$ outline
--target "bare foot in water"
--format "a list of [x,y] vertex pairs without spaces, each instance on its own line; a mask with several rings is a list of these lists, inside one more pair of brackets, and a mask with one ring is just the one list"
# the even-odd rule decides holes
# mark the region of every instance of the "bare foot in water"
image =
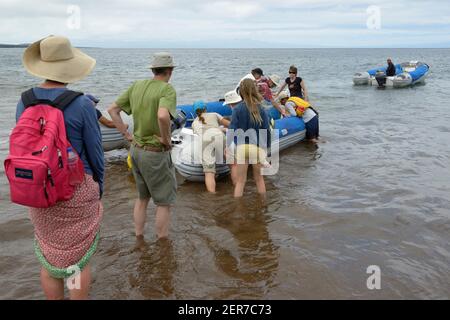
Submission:
[[145,250],[148,246],[147,242],[145,240],[143,235],[139,235],[141,236],[136,236],[136,242],[134,247],[132,251],[133,252],[141,251]]

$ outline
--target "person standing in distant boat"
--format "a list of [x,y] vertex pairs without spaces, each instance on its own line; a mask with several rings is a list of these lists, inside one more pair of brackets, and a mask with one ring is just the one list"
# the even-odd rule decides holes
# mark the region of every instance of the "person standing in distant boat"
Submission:
[[393,63],[391,58],[388,58],[387,60],[388,66],[386,72],[386,76],[389,77],[395,76],[396,72],[396,68],[394,64]]
[[289,76],[285,81],[285,82],[278,91],[277,96],[286,88],[286,85],[288,87],[290,94],[291,97],[298,97],[307,101],[309,101],[308,93],[304,80],[300,77],[296,76],[298,75],[298,68],[294,66],[291,66],[289,70]]
[[[169,234],[170,216],[170,208],[175,204],[177,192],[177,184],[174,166],[171,157],[171,116],[176,118],[176,91],[169,82],[172,76],[175,65],[172,57],[168,52],[155,53],[150,68],[154,75],[153,79],[137,81],[116,100],[108,109],[110,115],[119,131],[131,142],[131,150],[132,170],[135,178],[138,194],[134,209],[135,234],[139,243],[143,240],[146,220],[146,213],[151,197],[156,205],[156,231],[158,239],[167,238]],[[134,133],[132,137],[120,115],[121,111],[133,116],[134,124]]]

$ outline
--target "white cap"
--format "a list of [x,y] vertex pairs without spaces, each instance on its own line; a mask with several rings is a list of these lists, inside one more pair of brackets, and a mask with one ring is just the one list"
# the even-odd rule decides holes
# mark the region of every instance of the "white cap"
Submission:
[[225,100],[226,101],[222,104],[225,106],[226,105],[238,103],[242,101],[242,99],[240,95],[235,91],[235,90],[227,92],[224,96]]
[[246,79],[250,79],[255,81],[256,80],[254,76],[250,73],[248,74],[241,79],[239,83],[240,83],[244,80]]

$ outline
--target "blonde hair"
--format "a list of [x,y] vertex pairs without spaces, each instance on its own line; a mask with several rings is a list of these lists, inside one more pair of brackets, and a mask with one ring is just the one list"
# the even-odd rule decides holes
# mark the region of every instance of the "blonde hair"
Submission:
[[259,111],[259,105],[263,102],[263,98],[259,92],[256,85],[254,80],[248,79],[244,79],[240,85],[240,93],[251,115],[252,120],[260,125],[261,125],[263,120]]

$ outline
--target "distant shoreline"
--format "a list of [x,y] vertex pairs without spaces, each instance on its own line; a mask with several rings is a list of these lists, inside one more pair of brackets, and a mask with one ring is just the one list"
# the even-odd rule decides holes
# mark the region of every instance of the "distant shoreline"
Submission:
[[26,48],[30,45],[28,44],[0,44],[0,48]]

